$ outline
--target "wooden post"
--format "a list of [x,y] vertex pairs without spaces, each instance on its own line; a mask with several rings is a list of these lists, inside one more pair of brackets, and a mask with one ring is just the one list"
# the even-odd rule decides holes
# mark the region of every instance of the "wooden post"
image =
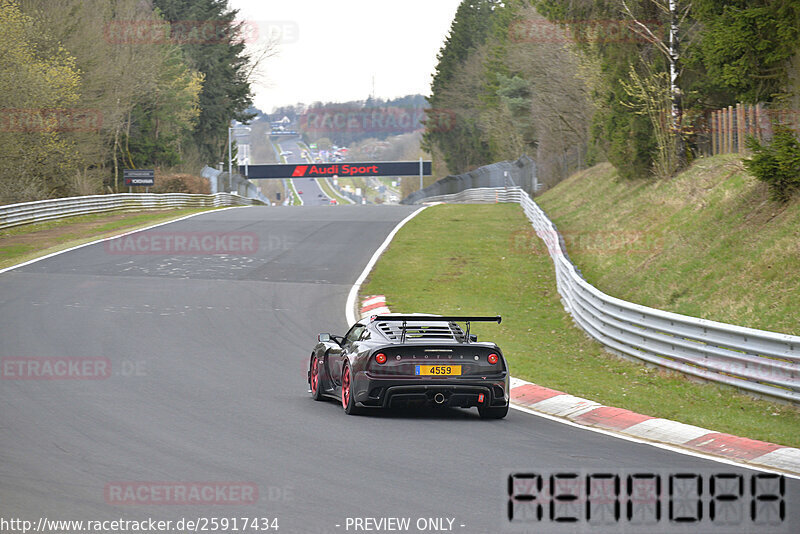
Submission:
[[727,151],[727,145],[728,133],[727,135],[728,125],[727,108],[723,108],[720,113],[721,117],[721,131],[720,154],[725,154]]
[[759,141],[763,140],[762,116],[761,112],[762,108],[762,103],[757,103],[755,107],[755,127],[756,131],[755,136]]
[[773,116],[774,110],[768,109],[764,108],[766,109],[762,109],[762,114],[763,134],[764,140],[768,141],[772,139],[773,130],[772,126],[773,122]]
[[743,148],[742,143],[742,104],[740,103],[733,108],[733,111],[736,115],[736,152],[741,153]]
[[727,111],[728,115],[727,128],[727,153],[733,152],[733,142],[734,138],[733,134],[734,130],[734,113],[733,106],[729,106]]
[[717,131],[716,126],[717,112],[712,110],[708,124],[711,140],[711,155],[716,155],[717,151],[716,133]]
[[742,135],[743,135],[743,139],[742,143],[744,148],[746,143],[746,139],[750,134],[749,109],[748,104],[743,104],[742,107],[743,126],[743,130]]
[[745,149],[745,114],[744,105],[738,102],[737,107],[737,152],[741,154]]

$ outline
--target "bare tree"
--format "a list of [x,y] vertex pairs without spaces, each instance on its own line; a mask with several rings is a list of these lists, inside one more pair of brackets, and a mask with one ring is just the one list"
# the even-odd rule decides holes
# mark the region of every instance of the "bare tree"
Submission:
[[533,131],[527,134],[536,146],[536,158],[540,181],[549,185],[553,185],[584,164],[583,158],[589,138],[589,130],[595,107],[590,97],[590,83],[597,83],[596,66],[590,58],[578,51],[567,32],[560,32],[558,27],[545,19],[531,6],[523,11],[521,16],[524,23],[534,26],[536,35],[549,36],[543,39],[520,39],[508,49],[506,63],[512,71],[520,72],[530,84],[530,115],[533,125]]
[[632,21],[632,29],[645,40],[655,46],[667,59],[669,66],[669,89],[671,100],[671,128],[678,166],[684,166],[686,161],[686,144],[681,134],[682,104],[682,94],[677,82],[680,71],[680,45],[679,32],[680,26],[687,16],[691,8],[690,1],[681,9],[678,0],[650,0],[659,10],[669,17],[669,29],[667,42],[663,41],[647,24],[639,19],[634,13],[626,0],[620,0],[622,7],[622,12]]

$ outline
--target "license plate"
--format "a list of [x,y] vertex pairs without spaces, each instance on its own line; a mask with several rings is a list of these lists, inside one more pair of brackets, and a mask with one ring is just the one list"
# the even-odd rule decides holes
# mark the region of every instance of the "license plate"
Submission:
[[448,376],[461,375],[461,365],[416,365],[416,375],[433,376]]

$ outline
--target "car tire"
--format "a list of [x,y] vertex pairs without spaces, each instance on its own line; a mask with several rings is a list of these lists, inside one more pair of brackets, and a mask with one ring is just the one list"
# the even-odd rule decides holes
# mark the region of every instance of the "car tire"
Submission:
[[359,410],[352,395],[352,377],[350,369],[350,365],[346,363],[343,368],[342,375],[342,388],[341,399],[343,408],[346,414],[351,415],[355,415],[359,413]]
[[502,407],[478,407],[479,414],[482,419],[501,419],[507,416],[509,408],[508,404]]
[[322,361],[314,354],[311,359],[309,371],[309,384],[311,391],[311,395],[313,399],[319,401],[323,399],[322,393],[323,385],[322,380],[323,368]]

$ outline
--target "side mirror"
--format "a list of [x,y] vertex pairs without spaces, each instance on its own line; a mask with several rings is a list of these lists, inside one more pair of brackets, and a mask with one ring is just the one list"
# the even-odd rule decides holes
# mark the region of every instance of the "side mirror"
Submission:
[[331,335],[328,333],[320,333],[318,336],[318,341],[321,342],[328,342],[332,341]]
[[470,342],[477,342],[478,340],[478,336],[475,334],[470,334],[469,338]]

